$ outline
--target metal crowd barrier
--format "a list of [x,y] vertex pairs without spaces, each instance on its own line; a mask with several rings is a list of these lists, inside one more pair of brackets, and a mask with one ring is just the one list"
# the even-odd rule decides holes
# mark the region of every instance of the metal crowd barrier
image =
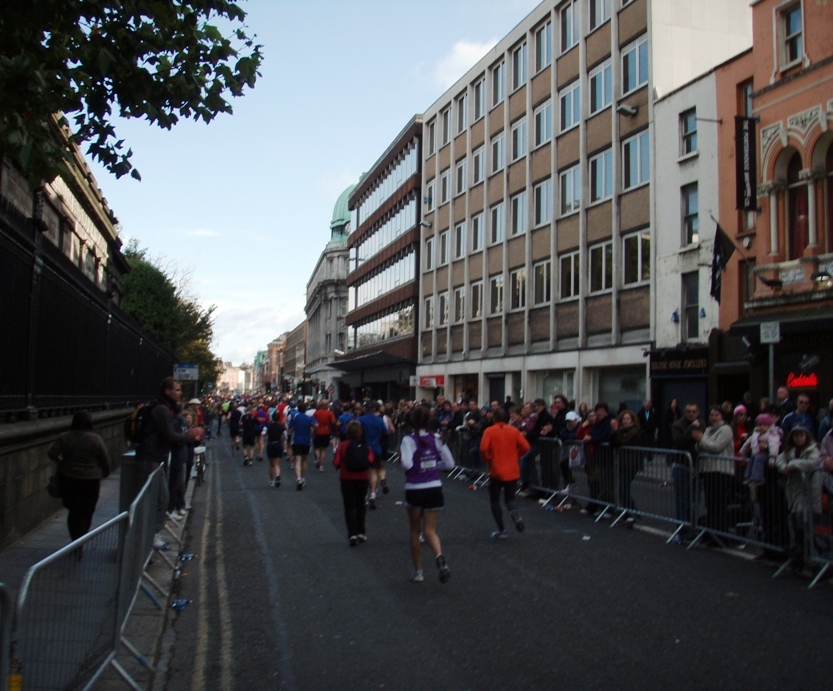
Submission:
[[124,637],[124,628],[134,604],[147,565],[153,552],[153,541],[156,506],[161,485],[166,479],[161,466],[148,479],[129,509],[31,567],[24,578],[16,604],[11,634],[11,664],[21,672],[25,689],[91,688],[109,665],[132,687],[139,688],[115,659],[119,645],[124,645],[145,667],[150,667],[145,658]]
[[809,587],[813,587],[824,578],[833,576],[833,474],[820,468],[805,476],[805,532],[805,557],[807,564],[819,567]]

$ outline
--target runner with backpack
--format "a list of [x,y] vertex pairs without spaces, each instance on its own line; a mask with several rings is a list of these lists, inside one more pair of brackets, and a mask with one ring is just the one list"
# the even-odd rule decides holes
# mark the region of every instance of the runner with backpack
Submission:
[[350,548],[367,541],[365,524],[366,510],[365,498],[369,483],[369,471],[375,461],[374,455],[368,444],[363,441],[363,432],[361,424],[356,419],[347,423],[346,432],[347,438],[339,444],[334,455],[333,462],[334,467],[339,470],[339,475]]

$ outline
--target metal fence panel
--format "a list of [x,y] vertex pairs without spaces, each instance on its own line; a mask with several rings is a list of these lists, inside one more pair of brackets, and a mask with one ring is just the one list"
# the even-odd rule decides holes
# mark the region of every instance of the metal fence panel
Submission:
[[806,549],[806,559],[808,564],[819,569],[809,587],[815,586],[821,579],[833,577],[833,473],[818,468],[805,478],[805,487],[806,507],[805,524],[807,532]]
[[121,559],[121,537],[129,515],[124,512],[32,567],[25,576],[17,602],[13,640],[13,656],[21,661],[25,689],[76,688],[91,678],[108,662],[113,653],[118,621],[118,596]]

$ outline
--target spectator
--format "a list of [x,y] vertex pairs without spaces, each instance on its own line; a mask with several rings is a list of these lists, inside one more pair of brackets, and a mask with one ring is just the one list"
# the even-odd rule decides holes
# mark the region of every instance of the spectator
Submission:
[[830,399],[828,405],[827,414],[821,419],[818,430],[818,438],[823,441],[832,427],[833,427],[833,399]]
[[786,436],[795,426],[800,425],[806,427],[811,434],[815,435],[815,421],[810,413],[810,397],[806,394],[799,394],[797,398],[796,409],[782,417],[780,425]]
[[68,509],[67,526],[71,541],[78,539],[89,531],[99,496],[101,479],[107,477],[110,472],[110,463],[107,449],[101,437],[92,432],[93,422],[91,414],[84,409],[74,414],[70,430],[60,435],[48,450],[48,457],[58,464],[59,476],[59,484],[63,506]]
[[781,448],[781,433],[780,428],[774,426],[772,416],[766,413],[762,413],[757,416],[755,429],[740,449],[739,456],[748,460],[744,475],[744,484],[750,487],[750,499],[754,502],[758,501],[758,489],[765,484],[767,468],[774,464]]
[[540,398],[533,401],[533,413],[528,420],[525,430],[525,436],[530,445],[530,449],[521,459],[520,477],[521,483],[519,495],[526,497],[531,496],[530,485],[538,483],[537,470],[535,466],[535,460],[540,451],[539,438],[552,430],[552,418],[548,411],[545,400]]
[[[618,451],[619,477],[619,491],[621,506],[627,509],[636,509],[632,496],[631,484],[642,468],[642,452],[633,450],[622,450],[623,447],[632,447],[639,446],[642,436],[637,417],[632,411],[626,409],[618,414],[617,429],[611,432],[610,439],[611,446]],[[633,524],[635,516],[630,513],[625,517],[629,525]]]
[[503,491],[505,505],[518,532],[524,531],[524,523],[515,505],[514,501],[520,469],[519,464],[520,456],[529,451],[530,445],[518,429],[507,425],[507,415],[505,410],[500,407],[493,412],[494,423],[484,431],[480,445],[480,452],[489,467],[489,491],[491,510],[498,529],[491,534],[491,538],[506,539],[507,535],[500,506],[500,495]]
[[674,448],[672,427],[683,415],[679,407],[677,398],[673,398],[670,402],[668,407],[663,413],[661,424],[659,431],[659,446],[666,449],[670,448]]
[[686,534],[686,526],[692,523],[692,500],[694,493],[692,467],[696,464],[697,446],[700,436],[694,437],[695,432],[702,432],[703,424],[699,418],[700,412],[698,404],[694,402],[689,402],[685,406],[683,415],[671,427],[672,447],[679,451],[687,453],[689,457],[683,456],[676,456],[672,466],[672,474],[675,496],[675,518],[684,525],[675,537],[674,542],[678,544]]
[[608,444],[611,434],[616,428],[618,424],[615,418],[611,418],[607,402],[598,402],[595,406],[595,422],[591,434],[595,449],[595,462],[599,474],[600,492],[600,499],[608,505],[613,505],[615,501],[614,490],[614,457],[612,448]]
[[782,421],[783,421],[785,417],[796,409],[796,405],[790,400],[789,394],[789,390],[786,386],[782,386],[777,389],[776,396],[776,401],[775,405],[779,408],[779,414]]
[[[565,417],[565,426],[558,435],[558,439],[564,444],[571,444],[576,441],[579,425],[581,421],[581,416],[575,411],[569,411]],[[569,454],[565,453],[560,462],[560,469],[564,486],[564,493],[570,494],[572,487],[574,481],[570,464]]]
[[734,408],[731,426],[733,437],[733,448],[735,456],[739,456],[740,449],[749,437],[750,428],[749,425],[749,419],[745,405],[739,405]]
[[[785,437],[784,450],[776,459],[776,465],[780,473],[786,476],[786,495],[789,512],[788,525],[790,532],[790,554],[794,562],[803,563],[804,541],[806,537],[803,527],[803,517],[806,506],[804,483],[804,475],[820,467],[820,452],[809,428],[797,423]],[[812,506],[815,513],[820,513],[820,498],[821,490],[819,485],[818,492],[811,492],[818,495],[818,507]],[[816,474],[814,481],[821,481],[820,475]],[[811,500],[815,503],[815,497]]]
[[552,420],[551,424],[552,428],[551,432],[547,432],[545,436],[552,436],[557,437],[566,425],[566,415],[568,411],[568,399],[564,396],[558,393],[554,398],[551,410]]
[[589,410],[586,419],[578,427],[576,431],[576,440],[583,443],[584,466],[588,483],[588,490],[591,500],[580,512],[594,516],[604,507],[595,500],[600,498],[599,472],[595,460],[595,447],[592,440],[592,432],[595,425],[596,417],[595,410]]
[[657,434],[659,426],[658,421],[658,414],[653,410],[652,400],[645,400],[642,407],[637,414],[637,420],[641,433],[639,445],[649,448],[654,448],[657,443]]
[[[733,429],[726,423],[723,411],[719,406],[714,405],[709,407],[709,425],[705,430],[695,429],[691,432],[692,438],[697,440],[698,464],[703,488],[706,507],[705,525],[715,531],[727,532],[729,527],[727,509],[734,481],[734,460],[726,460],[734,456]],[[707,454],[705,458],[699,454]],[[713,458],[719,456],[724,458]]]

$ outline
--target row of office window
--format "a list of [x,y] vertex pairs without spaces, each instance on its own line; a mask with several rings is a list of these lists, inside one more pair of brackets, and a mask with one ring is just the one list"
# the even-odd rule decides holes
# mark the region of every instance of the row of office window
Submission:
[[[437,120],[433,120],[426,125],[426,148],[428,157],[437,151],[437,129],[439,125],[439,147],[449,144],[453,135],[463,133],[471,122],[476,122],[486,114],[486,78],[480,78],[471,86],[472,111],[469,112],[469,91],[463,92],[454,101],[453,107],[456,112],[456,118],[452,118],[452,105],[441,111]],[[622,67],[622,96],[626,95],[648,83],[648,45],[646,36],[642,36],[624,48],[621,53]],[[613,99],[612,64],[610,58],[589,71],[589,114],[592,115],[610,106]],[[560,90],[559,97],[559,131],[564,132],[579,124],[581,117],[581,92],[579,80]],[[539,145],[552,138],[552,105],[548,103],[536,109],[535,146]],[[504,100],[505,63],[501,62],[491,68],[490,74],[491,94],[491,107],[495,106]],[[517,88],[526,81],[526,42],[512,51],[512,87]],[[552,62],[551,48],[536,52],[536,65],[540,54],[541,69]],[[512,148],[512,160],[526,154]],[[524,131],[522,146],[527,145]],[[538,114],[544,108],[548,108],[547,112]],[[523,127],[527,124],[524,118]]]
[[406,304],[393,308],[390,312],[367,323],[358,326],[351,330],[347,345],[349,350],[366,347],[387,340],[415,335],[415,310],[413,304]]
[[[395,260],[388,266],[370,277],[365,281],[355,286],[350,292],[351,309],[358,308],[407,283],[416,280],[416,253],[412,250],[407,254]],[[355,297],[352,296],[355,290]]]
[[406,205],[397,210],[395,214],[386,220],[375,230],[357,245],[355,249],[356,266],[359,266],[372,257],[399,237],[413,228],[417,221],[417,201],[414,197]]
[[[507,307],[509,311],[525,309],[528,299],[532,306],[546,305],[552,301],[554,285],[552,259],[547,259],[533,264],[531,274],[531,286],[527,280],[527,269],[523,267],[509,271],[508,303],[504,304],[505,277],[503,273],[490,276],[487,285],[486,302],[484,306],[484,281],[478,280],[469,284],[467,301],[465,285],[437,293],[435,314],[435,295],[424,298],[424,329],[432,328],[435,324],[439,326],[487,316],[502,314]],[[650,281],[650,231],[646,229],[622,238],[623,260],[622,285],[644,284]],[[588,247],[587,269],[588,295],[613,289],[613,241],[607,241]],[[559,271],[558,284],[560,300],[578,298],[580,289],[580,255],[578,251],[561,255],[558,259]]]
[[[581,4],[583,0],[572,0],[561,8],[559,15],[561,43],[561,53],[565,52],[577,45],[581,34]],[[589,31],[593,31],[611,18],[612,8],[616,2],[621,8],[629,4],[634,0],[587,0],[586,4],[587,10]]]
[[398,190],[406,180],[418,171],[418,150],[416,141],[413,141],[405,152],[396,161],[383,178],[360,204],[358,210],[358,220],[361,224],[368,218]]
[[[622,141],[622,168],[621,179],[623,192],[647,183],[650,179],[650,147],[649,134],[647,130]],[[470,185],[480,184],[485,154],[484,147],[480,147],[472,155],[473,170],[469,181],[466,159],[462,159],[455,165],[453,191],[450,168],[440,174],[439,205],[448,203],[452,197],[465,192]],[[589,158],[588,163],[590,205],[613,197],[613,149],[607,149]],[[528,229],[528,218],[527,195],[525,191],[510,197],[508,220],[505,213],[490,211],[493,221],[492,226],[498,226],[498,231],[492,230],[492,242],[500,242],[503,238],[502,229],[508,226],[513,236]],[[582,202],[582,165],[576,164],[558,173],[560,195],[558,212],[563,217],[579,210]],[[532,210],[533,227],[549,222],[553,219],[552,180],[548,178],[534,185],[532,192]],[[502,165],[503,134],[492,139],[491,145],[493,165]],[[435,180],[430,180],[426,186],[426,211],[434,211]],[[473,239],[472,251],[482,247],[480,234],[476,233]],[[482,226],[481,222],[476,222],[479,230]]]

